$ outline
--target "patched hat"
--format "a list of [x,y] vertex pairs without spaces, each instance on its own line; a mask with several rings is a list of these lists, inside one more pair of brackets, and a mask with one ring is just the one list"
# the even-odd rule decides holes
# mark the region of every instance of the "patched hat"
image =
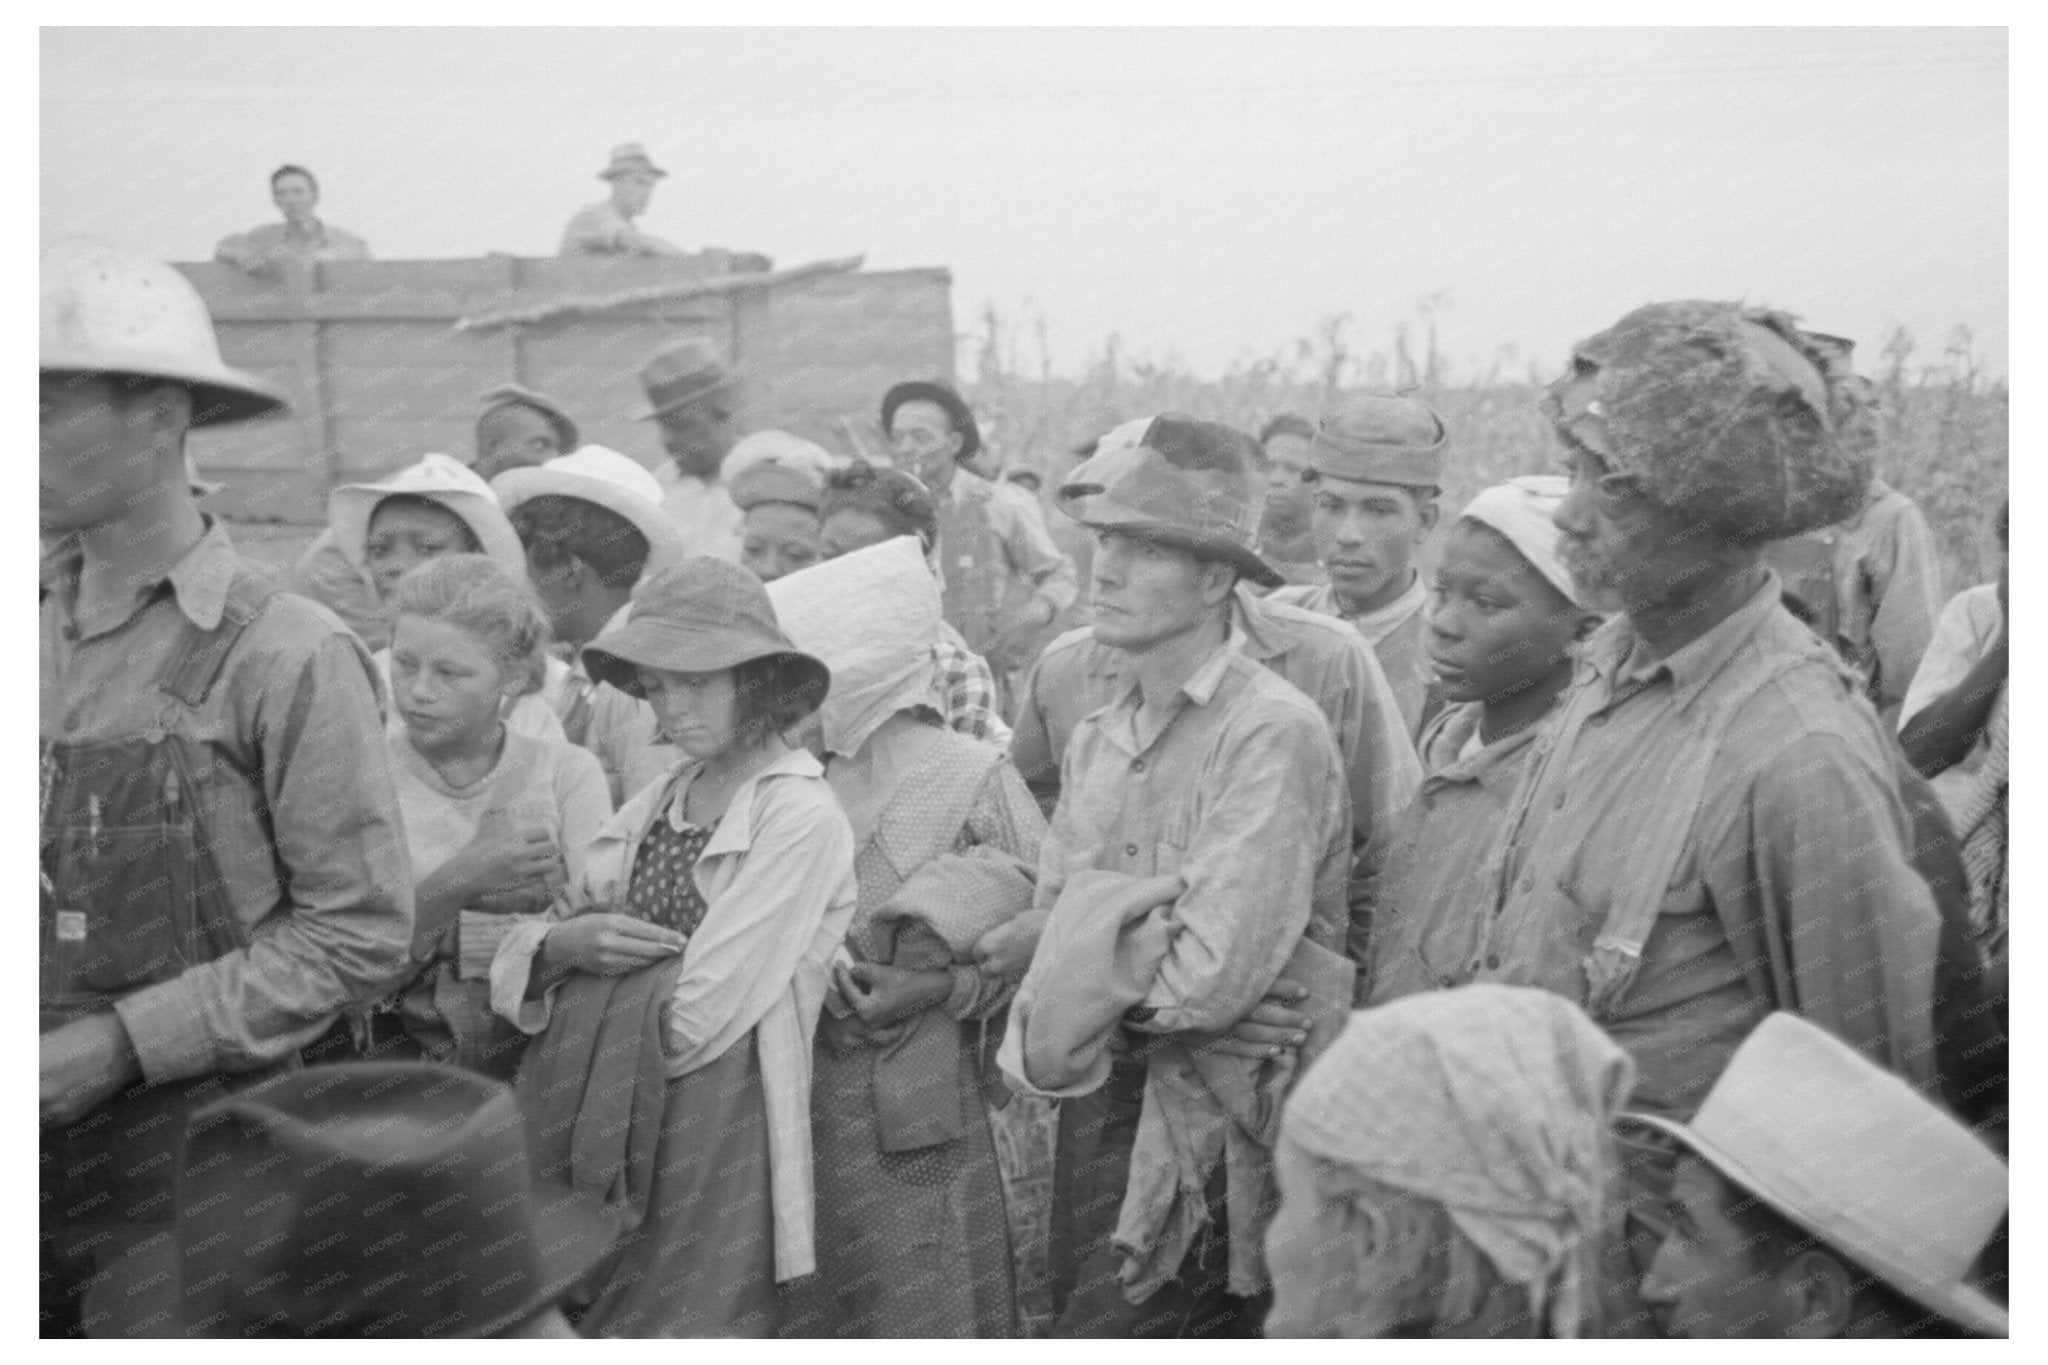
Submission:
[[645,538],[650,549],[642,577],[686,558],[689,551],[675,522],[662,508],[663,492],[652,474],[629,457],[599,445],[588,445],[534,467],[515,468],[499,474],[490,485],[508,516],[527,499],[548,494],[577,498],[599,505],[629,521]]
[[507,382],[490,388],[480,394],[478,416],[479,423],[492,412],[509,405],[524,406],[536,412],[546,419],[554,431],[562,453],[572,452],[581,444],[578,428],[560,404],[548,395],[516,383]]
[[713,396],[736,385],[739,377],[724,365],[713,345],[699,338],[684,338],[663,346],[641,363],[639,376],[650,405],[634,414],[635,420],[650,420]]
[[829,687],[831,673],[821,660],[796,648],[781,628],[766,587],[755,575],[735,564],[697,556],[643,580],[635,591],[624,623],[609,627],[581,653],[589,676],[644,700],[636,669],[643,667],[673,672],[713,673],[767,656],[783,662],[797,697],[812,711],[822,704]]
[[765,503],[782,502],[805,508],[816,514],[820,509],[823,496],[823,482],[808,471],[773,459],[752,462],[729,485],[729,493],[734,504],[743,511]]
[[891,434],[895,412],[906,402],[923,401],[934,403],[946,412],[962,438],[962,445],[955,462],[965,462],[981,449],[982,437],[974,415],[964,400],[950,385],[938,380],[925,381],[908,381],[896,384],[885,393],[881,405],[881,420],[884,433]]
[[1255,546],[1263,501],[1257,449],[1250,436],[1231,427],[1178,414],[1166,414],[1117,427],[1101,438],[1095,454],[1072,471],[1058,491],[1057,506],[1077,521],[1095,528],[1120,531],[1236,565],[1247,578],[1272,588],[1286,581],[1258,555]]
[[668,173],[654,165],[643,146],[635,141],[612,147],[608,165],[598,173],[598,178],[612,180],[628,174],[643,174],[658,178],[665,177]]
[[1441,488],[1448,432],[1438,415],[1418,398],[1393,395],[1366,395],[1348,400],[1323,415],[1311,438],[1309,462],[1314,474],[1350,481],[1380,483],[1416,488]]

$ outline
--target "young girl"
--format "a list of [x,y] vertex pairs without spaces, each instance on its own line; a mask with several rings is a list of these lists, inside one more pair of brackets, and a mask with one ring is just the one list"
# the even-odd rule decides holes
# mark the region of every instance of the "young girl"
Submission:
[[595,757],[563,742],[512,733],[504,718],[515,700],[530,693],[546,656],[546,620],[525,581],[486,556],[461,554],[432,559],[401,578],[387,595],[394,641],[389,653],[395,725],[389,739],[416,887],[414,956],[424,967],[394,1006],[401,1026],[423,1056],[510,1079],[525,1041],[489,1011],[488,967],[511,916],[542,912],[582,868],[583,851],[611,810],[602,769]]
[[[626,1157],[629,1231],[601,1274],[578,1326],[588,1336],[767,1336],[778,1327],[776,1284],[813,1270],[810,1049],[833,957],[855,909],[851,833],[816,759],[783,737],[823,702],[830,673],[784,637],[762,584],[738,565],[696,557],[641,584],[624,624],[605,631],[583,654],[592,676],[651,702],[666,736],[688,755],[670,774],[633,797],[598,833],[580,881],[582,913],[513,929],[491,967],[493,1007],[528,1034],[595,1030],[610,1000],[590,979],[655,969],[673,973],[658,1027],[666,1083],[650,1161]],[[550,1075],[538,1062],[554,1052],[544,1046],[519,1079],[529,1116],[547,1116],[582,1075]]]

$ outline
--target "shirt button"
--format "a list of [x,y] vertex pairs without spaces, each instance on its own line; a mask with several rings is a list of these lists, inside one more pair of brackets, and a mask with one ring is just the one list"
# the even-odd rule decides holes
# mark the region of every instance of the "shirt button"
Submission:
[[1136,857],[1139,852],[1138,846],[1134,843],[1127,843],[1124,850],[1127,857]]
[[1560,792],[1554,802],[1554,809],[1563,809],[1567,802],[1567,797],[1565,793]]
[[1498,970],[1500,967],[1500,958],[1496,955],[1492,955],[1487,958],[1487,967],[1492,970]]
[[1523,892],[1527,893],[1533,890],[1534,882],[1533,875],[1527,875],[1521,880],[1519,889]]
[[67,641],[76,641],[79,637],[79,632],[76,624],[65,624],[61,630],[62,637]]
[[80,728],[82,721],[81,713],[75,710],[65,716],[63,724],[66,732],[75,732]]
[[1606,721],[1606,715],[1604,713],[1595,715],[1589,719],[1588,725],[1594,727],[1599,727],[1604,725]]
[[1146,764],[1144,760],[1140,759],[1134,761],[1131,766],[1131,771],[1137,775],[1143,775],[1146,770]]

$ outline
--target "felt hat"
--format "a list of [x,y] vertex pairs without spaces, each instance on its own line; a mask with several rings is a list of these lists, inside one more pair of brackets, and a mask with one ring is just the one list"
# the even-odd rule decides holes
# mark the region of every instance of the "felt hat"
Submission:
[[1425,403],[1413,397],[1390,395],[1364,395],[1344,402],[1323,415],[1317,423],[1310,443],[1309,464],[1315,474],[1344,480],[1379,483],[1416,488],[1440,488],[1448,434],[1439,416]]
[[2008,1173],[2004,1162],[1961,1124],[1832,1034],[1795,1014],[1780,1012],[1768,1016],[1741,1045],[1689,1124],[1642,1114],[1624,1116],[1674,1137],[1731,1182],[1909,1298],[1967,1329],[1989,1335],[2007,1335],[2008,1312],[1970,1282],[1972,1267],[2008,1211]]
[[662,510],[663,492],[652,474],[629,457],[599,445],[588,445],[534,467],[508,469],[490,483],[508,517],[524,501],[540,495],[556,495],[582,499],[612,511],[634,525],[648,541],[649,555],[643,576],[687,558],[689,551],[675,522]]
[[1562,533],[1551,518],[1569,491],[1569,480],[1559,475],[1518,476],[1483,490],[1459,513],[1461,518],[1471,519],[1499,533],[1568,603],[1581,606],[1579,590],[1559,554]]
[[666,344],[643,361],[638,372],[649,405],[634,414],[634,420],[651,420],[729,389],[738,383],[738,376],[724,365],[713,345],[699,338],[685,338]]
[[611,150],[609,164],[598,173],[598,178],[609,181],[628,174],[643,174],[658,178],[664,178],[668,173],[654,165],[643,146],[635,141],[614,146]]
[[618,1233],[597,1199],[532,1178],[522,1115],[510,1087],[468,1071],[429,1063],[339,1063],[293,1071],[213,1102],[194,1113],[184,1134],[176,1183],[177,1223],[136,1247],[87,1297],[86,1310],[110,1336],[481,1338],[509,1329],[558,1302],[603,1257]]
[[485,390],[479,397],[478,421],[503,406],[518,405],[532,409],[548,421],[555,433],[561,450],[565,453],[575,450],[581,444],[578,428],[560,404],[548,395],[516,383],[507,382]]
[[831,678],[824,662],[796,648],[781,628],[765,585],[741,566],[705,557],[693,557],[641,581],[632,598],[625,622],[609,627],[581,653],[589,676],[636,697],[645,697],[635,670],[639,667],[687,673],[714,673],[762,657],[776,657],[783,663],[800,699],[812,710],[823,703]]
[[1700,522],[1735,544],[1781,539],[1844,519],[1858,508],[1870,483],[1875,431],[1870,387],[1853,374],[1838,346],[1809,338],[1784,312],[1720,302],[1688,300],[1646,305],[1574,347],[1571,372],[1548,387],[1540,406],[1566,442],[1600,457],[1613,472],[1632,475],[1650,501]]
[[492,487],[450,455],[435,452],[377,482],[339,486],[328,497],[329,518],[341,551],[356,567],[363,567],[369,527],[377,506],[390,495],[409,495],[427,499],[447,509],[468,527],[485,553],[523,579],[527,571],[524,550]]
[[820,510],[823,494],[823,481],[807,470],[769,459],[749,463],[729,485],[729,494],[734,504],[743,511],[764,503],[783,502],[809,509],[815,514]]
[[40,254],[39,369],[44,372],[133,374],[181,383],[192,395],[192,428],[281,414],[289,405],[272,385],[223,363],[210,315],[195,288],[174,268],[88,238],[67,238],[51,244]]
[[1124,424],[1101,437],[1096,453],[1073,470],[1056,494],[1059,508],[1084,526],[1121,531],[1235,565],[1247,577],[1263,586],[1278,587],[1286,580],[1255,551],[1262,501],[1256,446],[1248,435],[1231,427],[1178,414],[1167,414]]
[[881,423],[885,435],[891,432],[895,412],[907,401],[924,401],[934,403],[947,413],[962,437],[962,445],[955,461],[966,461],[981,449],[982,439],[979,427],[970,408],[951,385],[939,380],[900,382],[886,391],[881,404]]

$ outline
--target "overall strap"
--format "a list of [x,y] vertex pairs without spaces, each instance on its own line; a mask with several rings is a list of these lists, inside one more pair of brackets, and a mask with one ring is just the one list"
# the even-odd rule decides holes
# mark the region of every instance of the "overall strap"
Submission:
[[158,687],[195,710],[205,702],[233,646],[281,589],[259,578],[245,566],[238,566],[229,585],[220,623],[210,631],[186,622],[178,647],[169,653]]

